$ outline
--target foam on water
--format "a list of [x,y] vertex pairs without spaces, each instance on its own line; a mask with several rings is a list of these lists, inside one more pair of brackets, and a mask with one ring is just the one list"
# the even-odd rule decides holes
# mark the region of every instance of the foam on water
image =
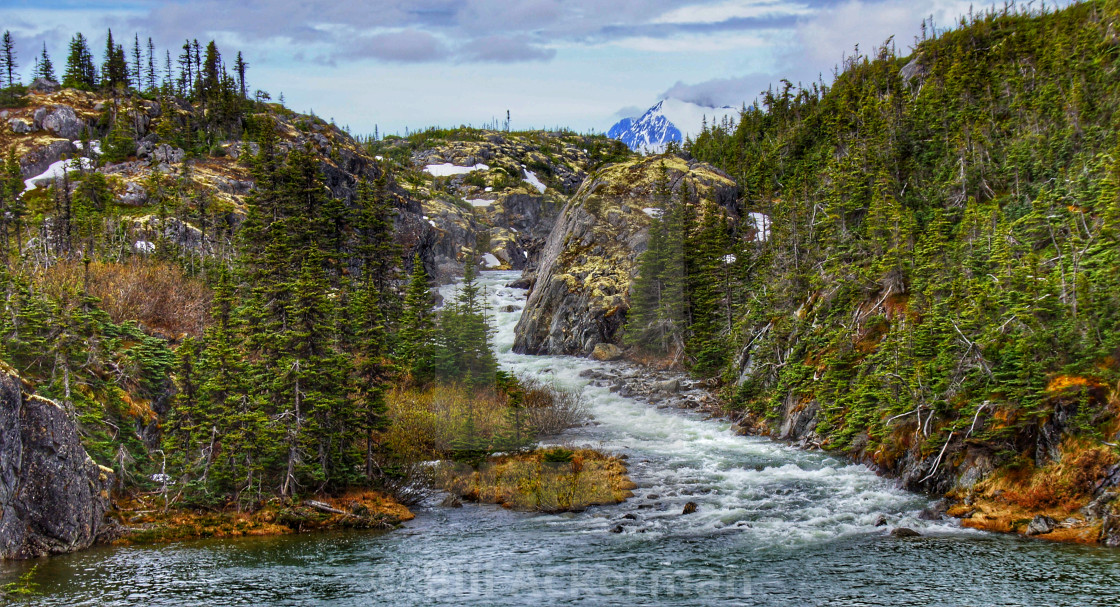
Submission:
[[[614,364],[573,357],[523,356],[512,352],[514,332],[527,291],[504,286],[519,276],[516,272],[482,272],[478,280],[487,297],[495,327],[495,346],[501,366],[516,374],[546,380],[568,390],[582,390],[595,424],[569,433],[561,439],[628,455],[632,478],[639,484],[635,498],[618,508],[640,514],[642,524],[628,527],[625,532],[684,535],[734,531],[765,545],[807,542],[859,533],[883,533],[898,524],[938,533],[961,533],[954,523],[919,521],[915,515],[929,504],[926,498],[900,490],[862,466],[848,464],[827,455],[803,451],[765,439],[735,435],[726,421],[703,419],[691,412],[663,409],[609,391],[578,375],[588,369],[609,370]],[[603,528],[611,524],[609,518],[581,515],[562,519],[571,525]],[[682,506],[691,500],[699,505],[697,514],[681,517]],[[456,284],[440,288],[445,300],[456,296]],[[885,519],[889,525],[875,527]]]

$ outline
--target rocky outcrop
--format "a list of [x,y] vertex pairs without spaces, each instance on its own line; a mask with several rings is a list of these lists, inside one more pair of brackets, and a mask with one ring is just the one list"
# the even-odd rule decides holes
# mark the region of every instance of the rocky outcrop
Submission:
[[112,483],[112,471],[95,464],[81,445],[76,424],[56,403],[40,397],[24,394],[20,380],[9,368],[0,365],[0,558],[31,558],[71,552],[90,546],[107,527],[105,515],[110,506],[108,491]]
[[43,78],[35,78],[28,88],[29,92],[45,94],[49,94],[59,91],[61,87],[58,82]]
[[58,137],[73,140],[80,138],[87,125],[77,114],[73,108],[65,105],[57,105],[55,106],[39,108],[34,114],[34,123],[38,129],[45,130]]
[[[674,155],[639,159],[607,167],[589,177],[562,211],[544,247],[536,280],[516,330],[515,350],[522,353],[589,355],[599,343],[616,343],[629,305],[629,290],[637,259],[647,246],[650,209],[656,205],[658,190],[667,189],[675,199],[711,200],[734,211],[738,190],[734,181],[709,165],[689,162]],[[664,166],[666,183],[660,175]]]

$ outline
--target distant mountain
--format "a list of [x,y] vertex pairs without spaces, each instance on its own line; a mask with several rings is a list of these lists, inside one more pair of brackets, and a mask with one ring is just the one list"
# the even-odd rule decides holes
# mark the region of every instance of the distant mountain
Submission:
[[627,131],[628,131],[637,119],[638,118],[624,118],[614,125],[607,133],[607,137],[614,139],[618,139]]
[[702,131],[705,120],[708,125],[721,123],[726,117],[737,119],[740,111],[730,106],[718,107],[707,107],[675,99],[666,99],[660,101],[638,118],[625,118],[614,125],[608,132],[608,137],[620,140],[633,150],[641,152],[656,153],[663,151],[667,143],[672,141],[681,142],[688,137],[694,138]]

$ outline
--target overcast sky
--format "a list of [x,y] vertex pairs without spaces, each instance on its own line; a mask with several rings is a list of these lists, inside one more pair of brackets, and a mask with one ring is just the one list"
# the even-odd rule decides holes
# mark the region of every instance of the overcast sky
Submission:
[[[823,74],[826,83],[834,66],[858,44],[861,51],[875,48],[893,34],[901,54],[908,54],[924,17],[932,16],[938,27],[948,27],[970,8],[969,0],[471,0],[0,0],[0,26],[15,35],[23,74],[30,73],[33,58],[45,42],[58,69],[64,64],[66,43],[79,30],[89,38],[100,62],[108,27],[118,40],[152,37],[160,49],[171,48],[174,57],[184,38],[214,39],[231,61],[239,49],[250,63],[249,87],[284,95],[289,107],[333,119],[357,133],[394,132],[434,125],[478,125],[511,112],[513,128],[567,126],[581,131],[604,130],[620,117],[639,113],[666,95],[700,103],[739,106],[781,78],[809,83]],[[1046,5],[1065,4],[1070,0],[1048,0]]]

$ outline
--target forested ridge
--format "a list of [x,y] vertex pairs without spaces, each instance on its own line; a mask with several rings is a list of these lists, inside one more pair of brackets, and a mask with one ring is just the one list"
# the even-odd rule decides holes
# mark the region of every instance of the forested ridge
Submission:
[[721,374],[742,426],[849,454],[904,478],[910,487],[950,491],[967,470],[1000,471],[1012,503],[1035,508],[1082,505],[1095,496],[1115,462],[1120,395],[1120,274],[1120,139],[1116,138],[1120,91],[1120,3],[1098,0],[1055,11],[1021,9],[1012,4],[969,15],[950,31],[928,31],[907,57],[900,57],[894,43],[848,56],[832,84],[784,85],[763,95],[734,125],[715,125],[686,146],[686,152],[726,170],[743,187],[742,220],[726,229],[669,205],[655,227],[634,288],[629,337],[654,352],[678,352],[700,374]]
[[[120,499],[140,498],[136,507],[256,510],[265,505],[376,487],[407,503],[425,495],[433,479],[416,462],[444,456],[476,463],[494,451],[519,452],[543,432],[556,432],[582,419],[578,404],[549,389],[499,373],[491,346],[492,328],[474,272],[487,243],[475,242],[495,216],[472,214],[472,206],[448,192],[457,186],[504,195],[536,190],[521,180],[518,161],[527,161],[554,187],[563,187],[553,170],[578,177],[582,162],[600,163],[622,152],[614,141],[565,133],[496,133],[467,128],[426,130],[406,137],[353,137],[333,123],[289,110],[264,91],[248,92],[242,54],[228,67],[216,45],[187,41],[177,62],[134,36],[132,55],[109,34],[100,68],[83,34],[73,36],[64,68],[56,71],[44,46],[28,87],[19,81],[9,33],[0,52],[6,126],[0,140],[5,153],[0,208],[0,357],[19,373],[29,391],[56,401],[77,420],[85,448],[96,462],[114,470]],[[511,151],[492,160],[496,168],[453,182],[417,171],[413,153],[438,153],[441,147]],[[436,307],[434,269],[447,270],[466,271],[459,294]],[[533,244],[528,233],[522,241],[500,243],[510,252]]]

